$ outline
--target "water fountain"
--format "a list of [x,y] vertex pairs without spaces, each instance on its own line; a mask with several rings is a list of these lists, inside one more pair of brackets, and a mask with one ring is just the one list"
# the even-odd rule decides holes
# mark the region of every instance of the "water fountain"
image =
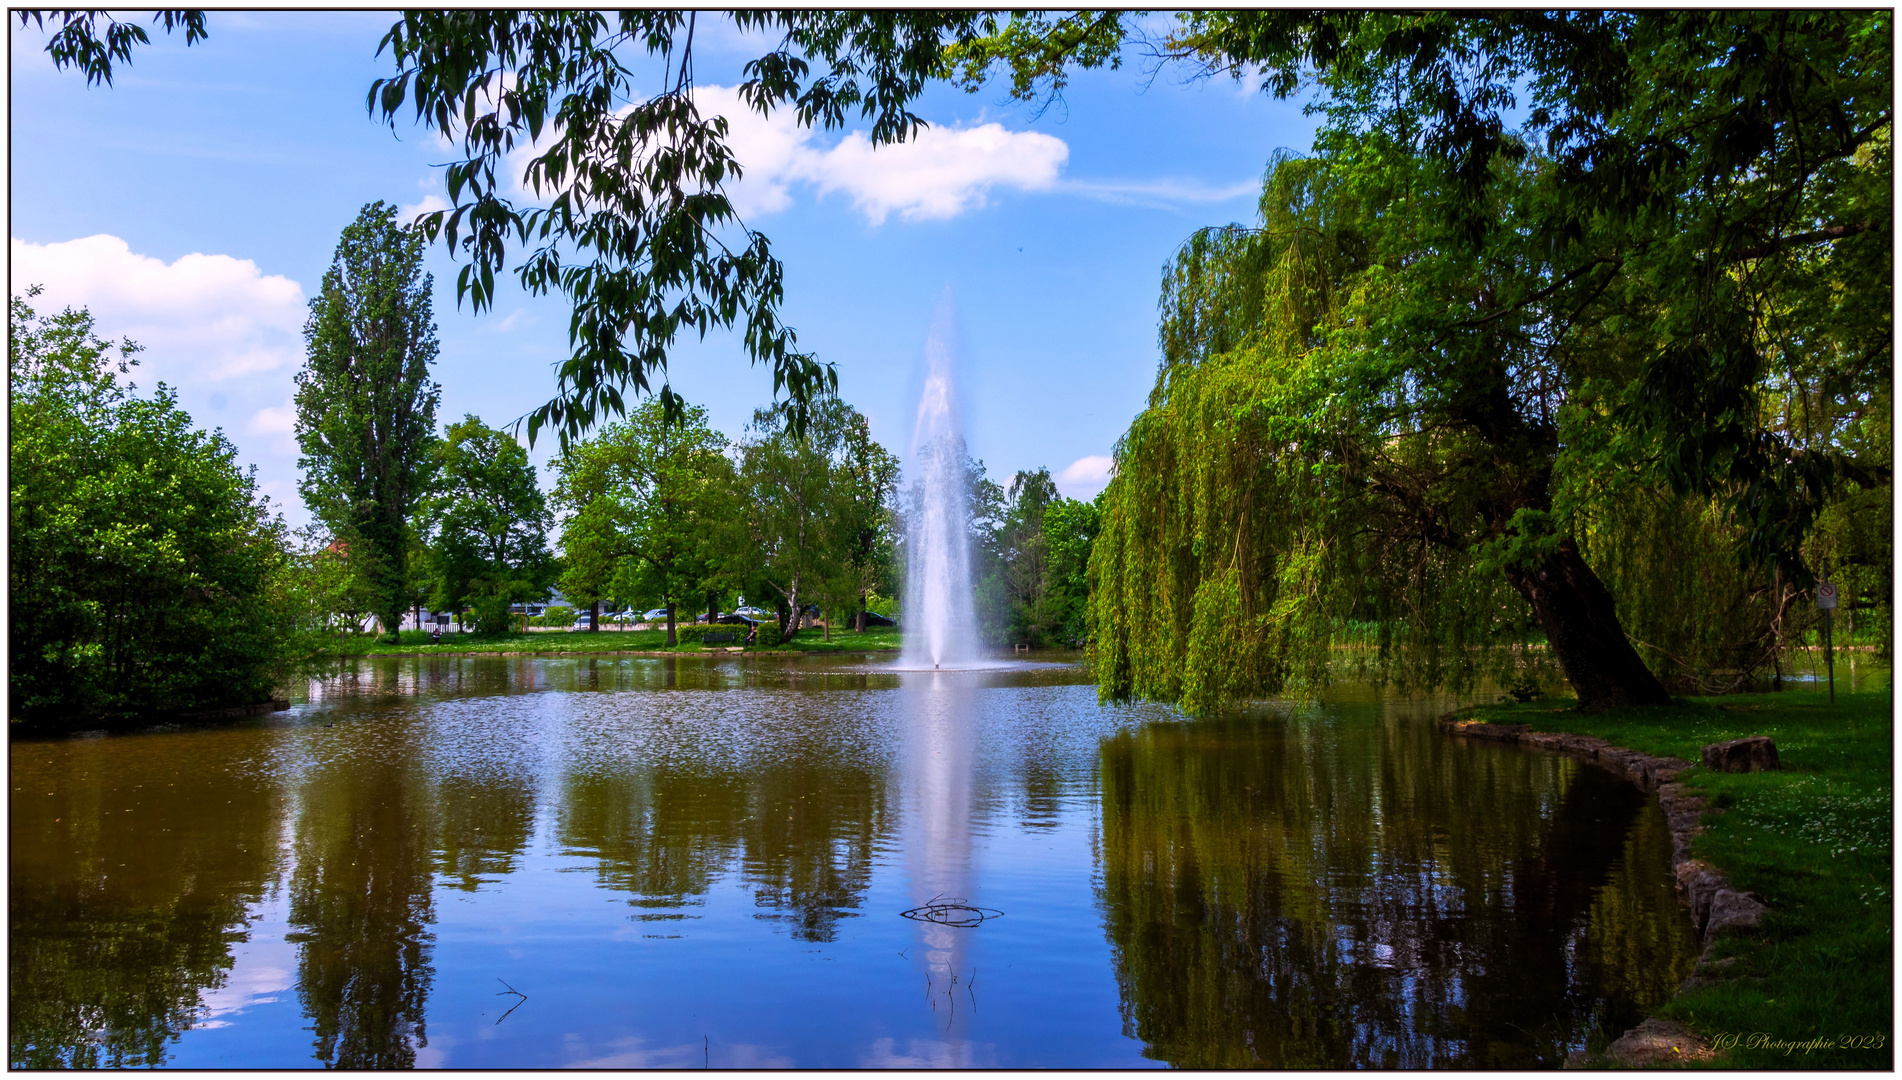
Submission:
[[968,485],[965,444],[961,433],[953,371],[956,343],[955,305],[948,287],[937,308],[925,350],[923,376],[909,457],[918,492],[909,542],[902,667],[918,669],[941,669],[972,666],[981,662],[974,614],[967,528]]

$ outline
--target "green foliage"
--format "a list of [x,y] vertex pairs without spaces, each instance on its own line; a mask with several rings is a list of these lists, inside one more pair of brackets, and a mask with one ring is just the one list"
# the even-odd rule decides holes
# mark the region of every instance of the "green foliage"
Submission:
[[18,295],[10,302],[10,718],[80,723],[91,719],[255,704],[268,699],[309,645],[289,567],[285,531],[223,434],[198,431],[163,383],[150,398],[135,398],[117,376],[128,372],[137,345],[99,340],[92,317],[82,309],[42,318]]
[[755,644],[758,648],[765,649],[778,648],[782,642],[779,624],[771,620],[767,620],[760,623],[755,631]]
[[[756,411],[747,438],[739,445],[738,494],[730,523],[738,527],[726,544],[727,580],[748,596],[777,595],[784,618],[812,603],[832,611],[856,606],[863,594],[890,575],[886,567],[895,543],[890,534],[890,500],[897,474],[896,458],[871,439],[867,419],[839,398],[827,397],[814,401],[803,435],[795,426],[789,404]],[[781,630],[789,640],[797,631],[782,625]]]
[[1044,547],[1048,561],[1045,606],[1049,637],[1058,644],[1081,645],[1088,639],[1087,613],[1089,588],[1088,567],[1101,517],[1101,496],[1089,503],[1070,499],[1061,500],[1046,508],[1042,528]]
[[457,610],[477,596],[501,598],[506,605],[543,596],[557,571],[545,539],[551,517],[524,448],[507,432],[490,428],[472,414],[448,428],[432,450],[430,466],[433,483],[423,505],[419,531],[427,534],[426,565],[433,586],[429,600],[431,608]]
[[296,377],[296,434],[302,453],[300,491],[312,514],[351,549],[351,570],[367,583],[374,612],[388,632],[394,632],[409,604],[410,515],[425,492],[440,387],[428,379],[438,349],[431,307],[431,277],[421,271],[424,243],[419,233],[395,225],[396,208],[380,202],[367,205],[342,234],[305,326],[306,364]]
[[514,631],[518,620],[509,612],[514,597],[507,591],[477,593],[473,598],[470,605],[474,630],[476,634],[494,636]]
[[[43,30],[48,14],[61,20],[60,28],[51,35],[45,49],[57,68],[78,67],[86,76],[88,85],[112,84],[114,63],[130,64],[132,45],[149,44],[149,35],[136,24],[118,21],[105,12],[72,10],[50,12],[20,10],[16,13],[23,29],[29,20]],[[199,11],[163,10],[153,14],[153,24],[162,24],[167,32],[183,27],[187,46],[205,38],[205,12]],[[105,19],[104,34],[100,33],[99,21]]]
[[704,408],[690,406],[675,422],[669,422],[665,403],[651,398],[630,414],[625,422],[609,424],[593,439],[567,445],[556,461],[555,503],[567,514],[560,537],[566,568],[559,579],[562,593],[587,604],[618,594],[656,599],[679,610],[683,602],[698,597],[719,574],[718,563],[732,511],[732,465],[725,456],[726,439],[708,426]]
[[1006,68],[1010,75],[1010,97],[1027,102],[1042,98],[1045,107],[1060,97],[1068,81],[1068,67],[1119,69],[1125,36],[1119,11],[1070,13],[1053,19],[1041,14],[1018,12],[1000,27],[987,15],[983,36],[955,43],[944,51],[944,63],[950,79],[972,93],[983,87],[993,66]]
[[534,624],[549,627],[572,626],[576,616],[574,609],[564,605],[549,605]]
[[[1124,438],[1096,557],[1099,589],[1091,602],[1106,693],[1158,696],[1197,710],[1325,677],[1328,649],[1352,620],[1381,628],[1373,668],[1409,683],[1467,685],[1487,667],[1510,670],[1533,620],[1588,706],[1662,696],[1622,639],[1619,617],[1636,617],[1650,666],[1690,685],[1746,673],[1774,657],[1791,600],[1808,582],[1807,542],[1850,487],[1887,489],[1888,447],[1860,434],[1887,424],[1887,389],[1870,362],[1888,355],[1888,264],[1871,255],[1889,226],[1889,121],[1872,103],[1886,93],[1884,15],[1580,14],[1573,38],[1544,14],[1463,20],[1454,15],[1211,13],[1191,16],[1178,43],[1212,62],[1317,62],[1329,117],[1312,160],[1277,158],[1263,189],[1261,228],[1208,230],[1190,240],[1164,278],[1163,365],[1149,408]],[[1535,105],[1518,133],[1499,127],[1507,81],[1529,80]],[[1245,625],[1243,649],[1201,650],[1197,629]],[[1768,81],[1801,70],[1803,90],[1765,114]],[[1597,558],[1613,563],[1608,592],[1591,568]],[[1581,78],[1579,66],[1603,63],[1605,79]]]
[[1076,646],[1088,637],[1085,615],[1088,587],[1087,568],[1100,514],[1094,505],[1061,497],[1047,469],[1017,472],[1008,489],[993,494],[986,490],[982,463],[974,463],[976,501],[973,547],[980,633],[992,642]]
[[[558,428],[565,445],[606,412],[623,412],[623,387],[648,393],[682,329],[744,325],[743,344],[755,362],[768,365],[791,398],[790,422],[803,430],[808,403],[836,389],[836,372],[797,350],[795,334],[778,320],[784,274],[765,236],[742,227],[723,188],[740,171],[726,144],[727,120],[700,114],[691,95],[694,13],[682,11],[568,12],[464,12],[409,12],[382,40],[397,72],[373,83],[368,101],[373,113],[393,122],[407,104],[426,126],[460,142],[465,158],[448,165],[447,182],[454,208],[423,217],[428,234],[471,256],[457,283],[478,312],[488,306],[510,241],[532,237],[536,246],[516,270],[523,287],[536,294],[559,288],[574,300],[573,355],[558,369],[558,395],[529,415],[530,438],[545,424]],[[767,32],[780,47],[748,65],[740,96],[763,113],[790,106],[806,125],[841,127],[851,107],[873,118],[872,144],[897,143],[923,123],[905,107],[939,69],[940,35],[969,26],[972,15],[928,12],[757,12],[733,14],[740,30]],[[519,208],[505,195],[516,179],[495,177],[511,150],[540,138],[546,147],[528,161],[519,180],[549,205]],[[614,51],[637,44],[671,73],[662,92],[648,97]],[[671,417],[680,415],[681,402],[664,382],[657,394]]]
[[[1481,492],[1435,476],[1438,463],[1474,453],[1475,446],[1442,442],[1421,418],[1429,390],[1358,349],[1319,349],[1324,331],[1346,325],[1345,303],[1390,295],[1385,276],[1370,267],[1359,289],[1340,279],[1367,264],[1368,248],[1356,202],[1390,198],[1392,190],[1341,190],[1328,184],[1328,163],[1285,159],[1273,167],[1263,199],[1264,229],[1204,231],[1186,246],[1165,278],[1163,340],[1168,358],[1150,403],[1117,446],[1117,475],[1102,499],[1100,529],[1093,545],[1089,604],[1099,682],[1106,694],[1177,701],[1190,711],[1206,711],[1238,699],[1322,685],[1334,670],[1331,644],[1350,619],[1379,624],[1378,648],[1357,654],[1367,674],[1411,685],[1470,685],[1486,672],[1483,645],[1523,646],[1531,622],[1526,607],[1497,576],[1476,575],[1470,545],[1453,534],[1470,531]],[[1426,497],[1438,503],[1424,523],[1416,507]]]
[[710,633],[729,633],[734,635],[737,641],[744,639],[748,629],[744,626],[731,626],[720,624],[689,623],[676,627],[677,642],[683,646],[699,646],[703,644],[705,636]]

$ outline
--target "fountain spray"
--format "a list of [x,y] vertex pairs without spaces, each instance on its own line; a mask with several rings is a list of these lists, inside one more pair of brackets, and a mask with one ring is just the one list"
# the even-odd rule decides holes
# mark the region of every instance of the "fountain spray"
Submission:
[[966,447],[961,432],[953,375],[956,347],[956,312],[948,286],[938,305],[924,352],[924,371],[910,452],[915,494],[908,548],[903,665],[921,669],[928,661],[933,669],[977,660],[978,655],[968,548]]

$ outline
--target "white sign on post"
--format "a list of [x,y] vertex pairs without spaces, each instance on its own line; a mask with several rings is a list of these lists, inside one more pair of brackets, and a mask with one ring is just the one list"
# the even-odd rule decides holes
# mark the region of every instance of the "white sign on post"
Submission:
[[1835,609],[1838,605],[1838,600],[1836,586],[1829,582],[1823,582],[1818,584],[1816,591],[1816,604],[1819,609]]

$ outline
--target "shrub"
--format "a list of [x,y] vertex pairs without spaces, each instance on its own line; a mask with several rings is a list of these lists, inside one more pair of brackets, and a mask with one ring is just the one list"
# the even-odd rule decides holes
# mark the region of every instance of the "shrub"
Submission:
[[565,605],[551,605],[546,608],[543,615],[538,620],[536,624],[551,627],[571,626],[574,621],[576,614],[572,608]]
[[505,595],[477,596],[472,602],[474,628],[476,633],[489,635],[505,633],[514,628],[510,610],[510,599]]
[[10,718],[84,722],[86,718],[255,704],[270,697],[298,655],[315,648],[305,631],[315,629],[291,574],[284,528],[222,434],[199,431],[162,383],[151,398],[133,398],[114,375],[127,371],[131,346],[118,352],[94,335],[92,318],[82,310],[41,319],[17,296],[10,311]]
[[776,621],[769,619],[760,623],[757,628],[756,646],[760,648],[777,648],[781,642],[779,625]]

